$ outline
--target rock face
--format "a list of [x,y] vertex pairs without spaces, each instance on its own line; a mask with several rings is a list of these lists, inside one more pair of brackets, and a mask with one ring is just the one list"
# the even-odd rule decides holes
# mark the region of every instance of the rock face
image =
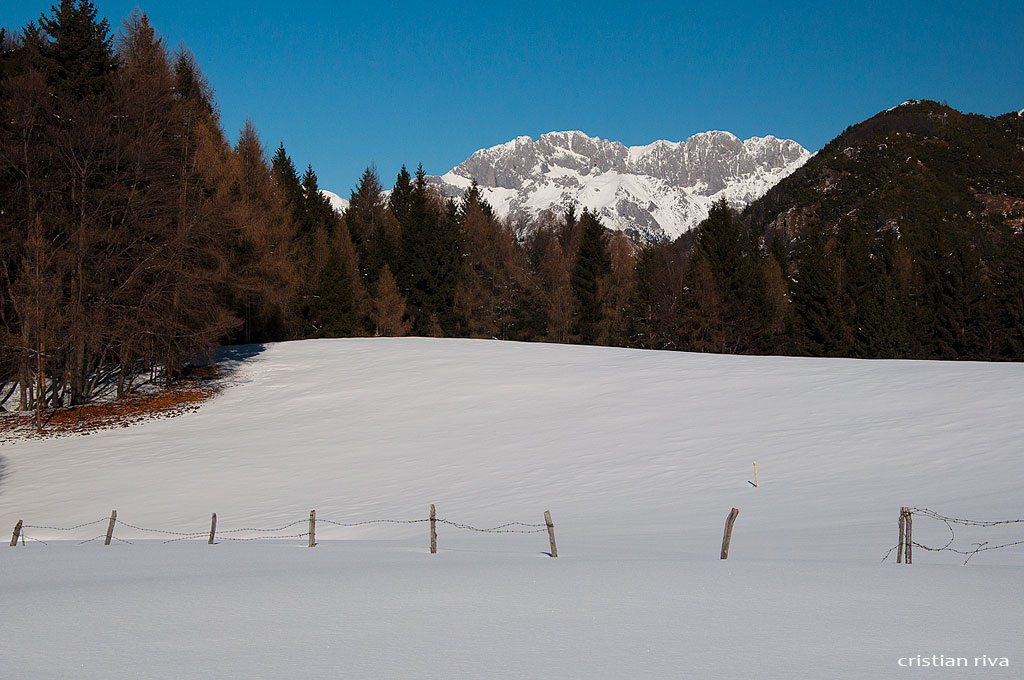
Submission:
[[729,132],[714,131],[699,133],[682,142],[657,141],[645,146],[627,147],[621,143],[588,136],[578,131],[546,133],[535,140],[525,136],[478,152],[443,176],[430,179],[446,195],[458,197],[475,180],[499,215],[507,218],[521,230],[528,229],[545,209],[559,214],[570,205],[596,212],[608,228],[625,230],[646,241],[673,238],[693,228],[707,216],[710,204],[723,197],[737,209],[753,201],[809,159],[811,154],[796,142],[768,136],[741,140]]

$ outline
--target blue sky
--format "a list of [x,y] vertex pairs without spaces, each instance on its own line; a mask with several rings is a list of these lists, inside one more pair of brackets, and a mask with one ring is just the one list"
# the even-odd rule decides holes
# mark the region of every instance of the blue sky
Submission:
[[[311,162],[323,187],[347,196],[366,164],[375,163],[386,187],[391,185],[401,164],[422,164],[429,174],[442,174],[481,147],[555,130],[574,129],[633,145],[660,139],[680,140],[705,129],[724,129],[743,137],[771,134],[794,139],[813,151],[854,123],[911,97],[943,100],[961,110],[993,115],[1024,108],[1024,48],[1020,47],[1024,13],[1023,2],[822,2],[645,3],[641,2],[538,3],[228,2],[96,0],[95,5],[115,29],[137,4],[171,45],[188,44],[215,89],[225,130],[233,140],[247,117],[252,117],[270,154],[281,140],[300,169]],[[0,23],[16,28],[48,11],[51,2],[19,0],[0,9]]]

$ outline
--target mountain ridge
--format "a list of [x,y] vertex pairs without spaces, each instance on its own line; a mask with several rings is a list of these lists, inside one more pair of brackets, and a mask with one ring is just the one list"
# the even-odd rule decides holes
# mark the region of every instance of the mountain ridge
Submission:
[[645,145],[627,146],[617,141],[593,137],[579,130],[546,132],[535,139],[526,135],[474,152],[466,161],[429,181],[445,196],[458,197],[475,181],[498,215],[509,220],[520,234],[531,229],[547,210],[559,214],[571,205],[594,211],[608,228],[625,230],[638,239],[650,241],[674,238],[690,230],[706,217],[712,203],[722,198],[735,208],[743,208],[806,162],[812,155],[797,142],[768,135],[742,140],[730,132],[715,130],[698,133],[682,141],[656,140]]

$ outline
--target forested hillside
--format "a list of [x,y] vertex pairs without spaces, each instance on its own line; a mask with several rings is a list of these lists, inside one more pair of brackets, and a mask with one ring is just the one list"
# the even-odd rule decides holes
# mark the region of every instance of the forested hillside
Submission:
[[1016,113],[994,118],[962,113],[935,102],[909,101],[850,128],[822,149],[810,162],[742,214],[742,227],[776,256],[776,263],[790,275],[792,350],[815,355],[925,358],[1020,359],[1024,353],[1024,235],[1024,120]]
[[694,248],[680,242],[653,246],[642,252],[637,272],[640,300],[650,311],[630,340],[643,346],[708,351],[884,358],[1020,360],[1024,354],[1024,131],[1017,113],[994,118],[960,113],[936,102],[908,102],[847,129],[799,169],[738,215],[720,206],[694,233]]
[[407,334],[547,341],[717,352],[920,358],[1022,359],[1024,350],[1024,143],[1017,114],[993,118],[964,114],[932,102],[908,103],[850,128],[740,215],[719,202],[699,228],[671,242],[640,245],[621,232],[608,232],[590,212],[543,213],[521,242],[472,185],[459,200],[442,198],[422,172],[401,171],[387,193],[372,166],[359,178],[344,216],[331,209],[310,166],[300,173],[281,142],[271,155],[248,120],[231,146],[220,120],[213,90],[187,47],[170,51],[143,13],[135,12],[115,32],[85,0],[63,0],[51,14],[0,38],[0,409],[82,404],[102,393],[126,394],[143,376],[172,382],[186,364],[216,344],[324,337]]

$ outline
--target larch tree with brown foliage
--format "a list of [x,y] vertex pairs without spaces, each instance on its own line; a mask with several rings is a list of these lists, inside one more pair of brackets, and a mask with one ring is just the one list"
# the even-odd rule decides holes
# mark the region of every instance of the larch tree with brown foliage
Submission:
[[622,345],[628,341],[628,319],[629,307],[636,288],[636,268],[635,245],[622,231],[611,234],[608,246],[610,270],[599,282],[601,287],[602,315],[601,331],[598,344],[611,345]]
[[457,219],[461,229],[462,257],[462,269],[455,295],[456,315],[462,325],[461,333],[473,337],[508,339],[519,322],[519,304],[527,285],[525,273],[526,264],[525,255],[515,242],[509,229],[498,220],[474,183],[466,192],[460,204]]
[[406,318],[406,302],[399,289],[394,276],[387,264],[383,264],[376,283],[376,293],[372,299],[371,317],[374,328],[374,335],[378,336],[395,337],[408,335],[412,328],[412,322]]
[[264,340],[279,340],[288,338],[296,323],[292,316],[298,286],[297,255],[284,194],[272,181],[262,144],[251,120],[247,120],[239,136],[235,151],[236,167],[232,221],[238,225],[231,242],[231,296],[235,313],[244,320],[239,340],[249,344],[255,336]]

